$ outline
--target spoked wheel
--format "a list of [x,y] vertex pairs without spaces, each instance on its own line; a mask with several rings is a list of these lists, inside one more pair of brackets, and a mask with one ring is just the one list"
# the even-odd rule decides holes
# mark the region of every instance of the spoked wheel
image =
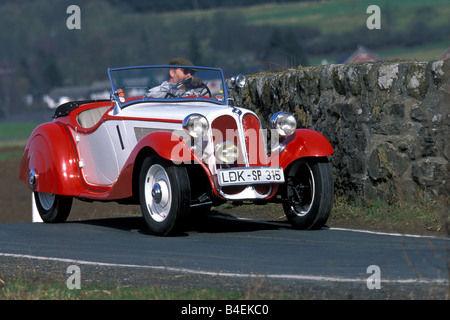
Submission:
[[188,173],[185,167],[181,166],[177,166],[170,162],[156,156],[152,156],[145,159],[142,166],[140,174],[140,183],[139,188],[141,209],[147,225],[152,233],[163,236],[173,233],[180,230],[180,222],[188,215],[190,206],[190,189]]
[[63,196],[50,193],[34,192],[35,201],[39,214],[44,222],[53,223],[64,222],[69,216],[73,200],[72,197]]
[[292,164],[286,176],[286,181],[282,188],[283,202],[283,206],[286,216],[293,227],[299,229],[320,229],[326,222],[330,216],[334,195],[333,179],[330,165],[327,158],[310,158],[306,159],[300,159]]

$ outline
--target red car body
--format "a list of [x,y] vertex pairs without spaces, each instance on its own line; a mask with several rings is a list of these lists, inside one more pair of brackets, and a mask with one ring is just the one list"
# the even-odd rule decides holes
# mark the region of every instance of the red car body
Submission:
[[[41,215],[46,222],[66,220],[72,198],[84,200],[115,201],[126,203],[141,203],[150,228],[155,234],[166,235],[177,229],[180,220],[185,219],[192,208],[199,207],[210,208],[227,200],[238,201],[281,201],[294,228],[318,228],[322,226],[330,214],[333,190],[331,171],[327,157],[334,153],[333,148],[324,136],[314,130],[290,128],[293,116],[285,112],[278,114],[271,120],[273,132],[284,125],[290,130],[289,134],[272,139],[272,148],[267,147],[267,138],[263,133],[260,121],[254,112],[230,105],[222,70],[198,67],[199,73],[205,78],[214,73],[205,85],[209,95],[167,97],[156,99],[141,93],[122,99],[118,95],[119,84],[113,78],[113,72],[153,69],[149,67],[109,69],[112,86],[111,100],[93,101],[76,101],[64,104],[56,110],[53,121],[38,126],[32,133],[27,143],[21,163],[19,177],[34,192]],[[145,173],[143,167],[147,162],[154,172],[159,172],[158,180],[146,189],[142,186]],[[176,183],[171,176],[170,170],[180,171],[190,183],[179,192],[175,192]],[[170,202],[178,193],[185,194],[189,201],[184,201],[183,209],[173,209],[180,205]],[[200,128],[203,136],[199,143],[194,131]],[[185,124],[196,116],[202,123]],[[301,188],[289,186],[294,181],[301,181]],[[216,91],[210,90],[218,81],[222,83]],[[298,208],[310,206],[305,214]],[[300,197],[300,189],[309,189]],[[230,163],[220,163],[219,158],[223,158]],[[153,216],[152,210],[164,212]],[[302,221],[312,215],[309,222]],[[148,182],[152,175],[147,172]],[[275,121],[283,121],[280,126]],[[168,218],[171,213],[174,221]],[[235,178],[237,183],[229,182]]]

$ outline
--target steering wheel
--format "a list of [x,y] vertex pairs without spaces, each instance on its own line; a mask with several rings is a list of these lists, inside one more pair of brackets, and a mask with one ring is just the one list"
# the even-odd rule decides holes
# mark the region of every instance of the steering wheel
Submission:
[[176,96],[175,93],[168,91],[170,92],[167,92],[164,98],[164,99],[171,98],[177,98],[177,94]]
[[200,91],[199,96],[202,96],[203,90],[207,89],[206,90],[205,95],[209,95],[210,98],[212,98],[212,94],[209,88],[206,84],[202,82],[200,86],[201,90]]
[[[197,95],[198,97],[202,96],[203,91],[206,90],[205,95],[210,95],[208,96],[212,98],[212,94],[208,86],[203,82],[197,85],[192,85],[192,78],[191,78],[184,80],[176,84],[176,88],[184,87],[186,89],[184,92],[188,90],[195,89],[201,89]],[[168,91],[164,98],[176,98],[181,97],[183,93],[181,92],[177,93],[172,91]]]

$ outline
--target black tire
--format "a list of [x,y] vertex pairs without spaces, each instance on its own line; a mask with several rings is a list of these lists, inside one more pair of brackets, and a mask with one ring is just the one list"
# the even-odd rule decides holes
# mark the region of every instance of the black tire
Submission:
[[289,168],[285,178],[286,180],[282,187],[283,207],[285,213],[292,226],[297,229],[318,229],[322,228],[330,216],[334,197],[334,185],[330,163],[327,158],[307,158],[296,160]]
[[63,196],[49,193],[34,192],[35,201],[39,214],[44,222],[49,223],[58,223],[65,222],[69,216],[72,205],[73,199],[72,197]]
[[184,166],[178,166],[169,161],[154,155],[146,158],[143,162],[141,169],[139,180],[139,195],[142,214],[150,231],[155,235],[164,236],[181,231],[181,226],[183,219],[185,219],[189,213],[190,205],[190,188],[188,172]]

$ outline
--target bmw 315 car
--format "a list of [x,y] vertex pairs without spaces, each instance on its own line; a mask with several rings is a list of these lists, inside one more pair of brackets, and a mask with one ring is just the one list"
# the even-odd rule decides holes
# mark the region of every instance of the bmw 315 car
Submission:
[[[187,65],[157,65],[107,69],[111,87],[110,99],[74,101],[63,104],[56,109],[52,121],[39,125],[32,133],[26,145],[20,167],[19,177],[32,190],[39,214],[45,223],[64,222],[69,216],[73,199],[85,201],[114,201],[125,204],[139,204],[150,233],[163,236],[182,231],[190,215],[208,213],[212,208],[228,201],[235,203],[281,203],[290,224],[297,229],[320,229],[330,216],[333,200],[333,177],[328,157],[334,153],[333,148],[325,137],[316,131],[298,128],[295,117],[287,111],[276,112],[268,121],[268,128],[263,128],[260,120],[255,112],[237,106],[230,93],[245,86],[245,76],[240,75],[226,80],[221,69]],[[167,77],[175,72],[191,73],[189,78],[170,84]]]

